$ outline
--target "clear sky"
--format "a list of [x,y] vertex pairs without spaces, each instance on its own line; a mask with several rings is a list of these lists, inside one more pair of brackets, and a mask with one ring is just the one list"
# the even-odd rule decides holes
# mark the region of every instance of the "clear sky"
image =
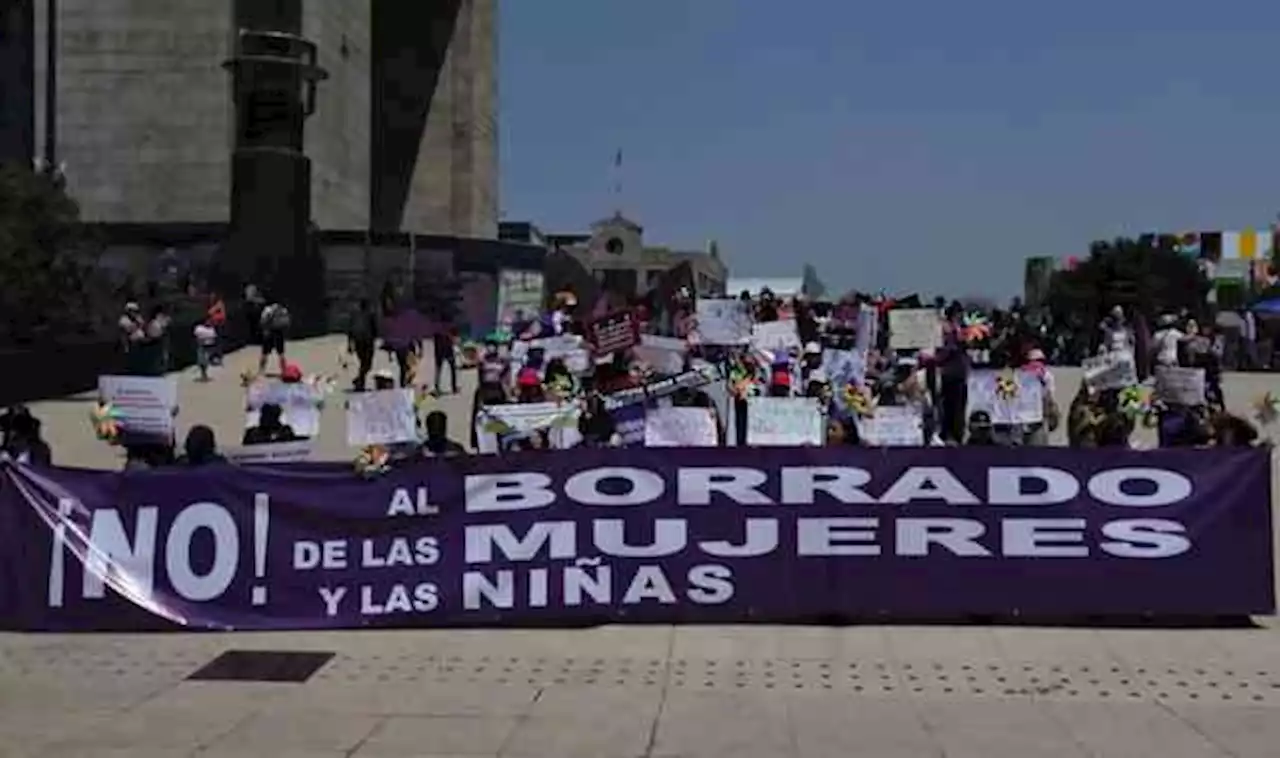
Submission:
[[[645,227],[649,243],[700,248],[715,237],[734,276],[797,276],[807,260],[833,291],[851,288],[1007,297],[1020,290],[1025,256],[1082,254],[1091,240],[1151,230],[1265,228],[1280,207],[1280,3],[1275,0],[1077,0],[1065,4],[1026,0],[923,0],[877,3],[832,0],[500,0],[500,48],[502,212],[507,220],[531,220],[547,231],[579,230],[620,207]],[[613,157],[624,150],[621,200],[613,195]]]

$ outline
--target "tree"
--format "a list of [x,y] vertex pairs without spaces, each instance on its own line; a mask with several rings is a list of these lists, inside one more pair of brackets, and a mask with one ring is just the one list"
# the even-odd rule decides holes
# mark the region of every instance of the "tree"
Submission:
[[1051,278],[1047,303],[1056,320],[1091,330],[1113,306],[1120,305],[1133,312],[1142,314],[1149,322],[1159,314],[1184,310],[1202,320],[1207,316],[1206,298],[1210,284],[1196,259],[1177,252],[1170,238],[1149,238],[1140,242],[1129,239],[1093,243],[1090,247],[1090,255],[1073,269],[1055,272]]
[[1,165],[0,170],[0,336],[19,341],[29,340],[38,333],[57,334],[89,324],[84,301],[85,272],[76,257],[79,240],[79,207],[66,193],[60,174],[55,172],[37,173],[23,166]]

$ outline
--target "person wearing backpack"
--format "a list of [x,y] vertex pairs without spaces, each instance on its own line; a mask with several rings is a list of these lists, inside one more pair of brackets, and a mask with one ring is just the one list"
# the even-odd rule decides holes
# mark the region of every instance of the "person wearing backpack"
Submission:
[[291,323],[291,316],[286,306],[273,300],[263,309],[260,322],[262,333],[262,347],[259,365],[259,374],[265,372],[267,361],[272,353],[278,355],[281,373],[283,373],[286,365],[285,352],[286,336]]

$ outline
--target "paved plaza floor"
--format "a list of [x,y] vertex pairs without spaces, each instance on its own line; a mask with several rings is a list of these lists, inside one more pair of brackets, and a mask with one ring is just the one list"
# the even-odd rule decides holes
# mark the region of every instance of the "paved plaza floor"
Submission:
[[[1280,624],[1263,618],[1248,628],[1041,628],[1010,626],[614,626],[569,630],[528,630],[110,635],[0,635],[0,756],[273,756],[515,756],[569,758],[832,756],[1017,758],[1069,756],[1164,758],[1280,756]],[[237,683],[188,680],[226,651],[326,653],[316,674],[301,683]],[[243,396],[237,376],[252,358],[242,352],[208,385],[182,376],[180,424],[211,423],[223,441],[239,437]],[[114,468],[117,453],[92,439],[86,418],[91,398],[36,403],[59,464]],[[346,458],[340,397],[326,408],[319,450],[324,457]],[[336,371],[339,341],[329,338],[294,346],[307,371]],[[1275,377],[1235,376],[1226,390],[1241,409]],[[445,398],[456,438],[466,440],[467,402]],[[1079,377],[1063,371],[1059,384],[1068,396]]]

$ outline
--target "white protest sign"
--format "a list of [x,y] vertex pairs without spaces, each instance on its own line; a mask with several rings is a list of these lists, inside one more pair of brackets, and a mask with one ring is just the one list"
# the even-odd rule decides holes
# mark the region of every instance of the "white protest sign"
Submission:
[[309,440],[294,441],[247,446],[227,452],[226,456],[229,461],[240,464],[268,464],[306,461],[310,460],[313,453],[313,442]]
[[1205,404],[1206,398],[1204,368],[1191,368],[1160,366],[1156,368],[1155,394],[1157,398],[1171,405],[1195,406]]
[[347,412],[347,439],[349,445],[359,447],[414,442],[418,439],[413,389],[404,388],[351,394],[348,399]]
[[941,323],[936,309],[926,308],[896,309],[888,311],[890,339],[890,347],[894,349],[911,350],[933,349],[941,345]]
[[1028,371],[971,370],[968,379],[967,414],[985,410],[990,416],[993,424],[1032,424],[1042,422],[1044,413],[1043,396],[1043,384],[1038,376]]
[[253,383],[247,391],[245,429],[258,426],[260,408],[266,404],[277,404],[282,410],[282,421],[293,429],[298,436],[310,438],[318,436],[321,416],[320,406],[324,391],[317,387],[301,383],[286,383],[274,380]]
[[560,359],[570,371],[576,374],[586,373],[594,368],[590,353],[581,337],[573,334],[560,336],[517,341],[512,344],[510,356],[518,364],[523,363],[531,349],[543,351],[544,365],[554,359]]
[[120,415],[120,426],[123,434],[152,436],[164,439],[172,439],[174,431],[174,418],[177,408],[177,381],[170,377],[101,376],[98,383],[99,398],[102,402],[109,403]]
[[772,354],[785,354],[799,349],[801,345],[796,322],[792,320],[781,320],[777,321],[753,324],[751,335],[751,346],[757,350],[766,351]]
[[683,340],[678,338],[647,335],[642,335],[640,343],[632,348],[634,354],[637,360],[652,367],[658,374],[679,374],[684,370],[685,360],[687,352],[687,343]]
[[752,333],[752,318],[749,304],[739,299],[699,299],[696,304],[697,338],[700,343],[710,345],[742,345],[750,341]]
[[915,447],[924,445],[922,412],[918,406],[880,406],[875,409],[873,418],[858,418],[856,422],[861,442],[867,446],[888,447]]
[[818,399],[806,397],[752,397],[748,399],[747,420],[747,444],[751,446],[819,446],[825,443],[825,418]]
[[1128,350],[1117,350],[1086,359],[1082,362],[1085,383],[1098,390],[1122,389],[1137,384],[1136,365],[1133,352]]
[[527,437],[536,432],[547,431],[548,447],[562,449],[570,447],[580,439],[577,428],[581,410],[576,403],[543,402],[539,403],[510,404],[485,406],[479,409],[476,416],[477,441],[480,454],[490,454],[500,452],[504,439],[517,439]]
[[716,447],[718,442],[718,431],[713,409],[708,408],[690,407],[662,407],[649,409],[646,414],[644,445],[648,447]]
[[544,279],[542,272],[501,269],[498,273],[497,322],[500,326],[509,326],[521,318],[525,319],[536,318],[542,310]]

